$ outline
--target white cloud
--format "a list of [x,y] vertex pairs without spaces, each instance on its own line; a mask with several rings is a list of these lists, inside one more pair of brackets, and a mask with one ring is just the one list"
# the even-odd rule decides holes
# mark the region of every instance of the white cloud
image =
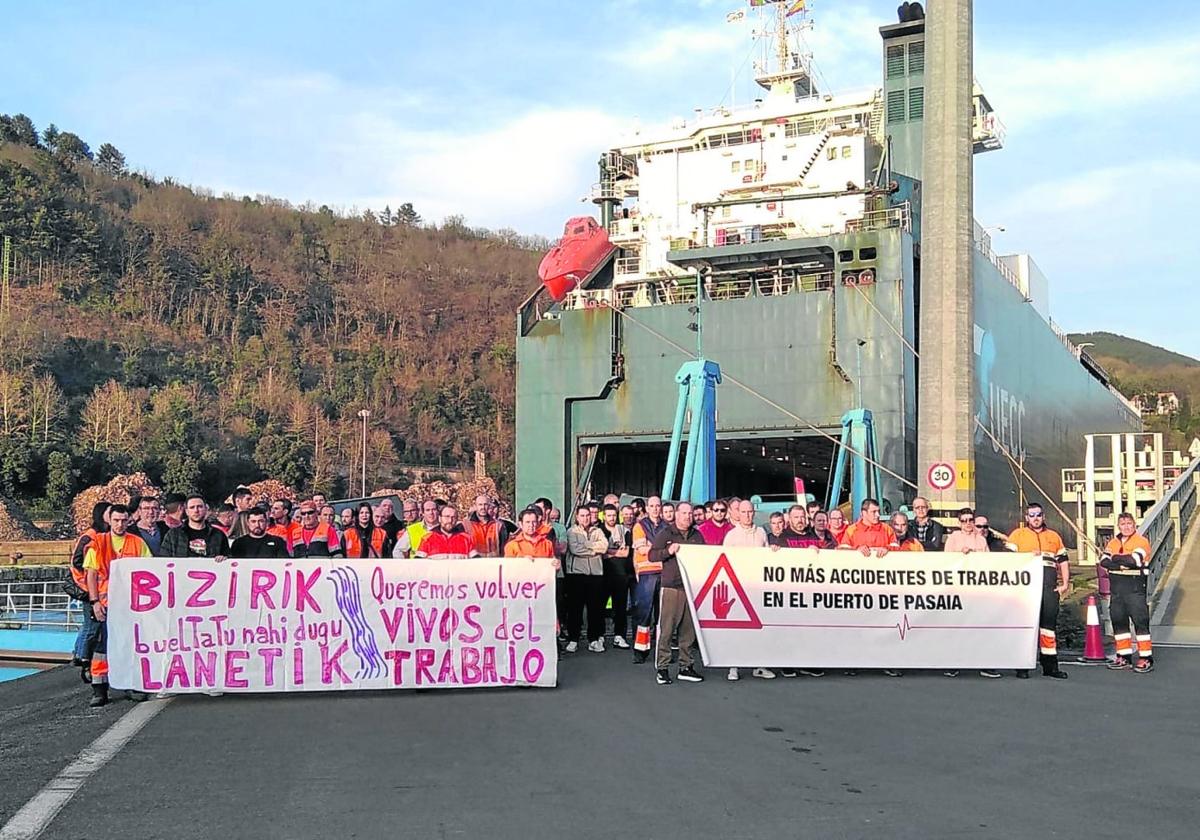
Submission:
[[1200,162],[1182,159],[1164,159],[1097,168],[1034,184],[1020,190],[1001,203],[997,209],[998,218],[1021,217],[1041,219],[1047,216],[1068,216],[1085,211],[1091,214],[1103,212],[1109,226],[1130,231],[1151,220],[1136,214],[1144,205],[1167,192],[1178,194],[1200,185]]
[[405,128],[390,119],[363,113],[348,129],[343,149],[350,154],[368,153],[378,173],[378,182],[371,194],[347,195],[342,200],[346,203],[377,208],[411,200],[428,219],[463,213],[471,223],[530,230],[542,228],[549,208],[562,208],[562,213],[592,213],[594,207],[577,203],[596,176],[592,166],[623,120],[596,109],[543,109],[520,114],[507,121],[472,132]]
[[[1089,120],[1128,120],[1131,113],[1168,102],[1177,102],[1200,89],[1200,40],[1171,37],[1154,42],[1143,42],[1130,46],[1108,44],[1089,49],[1033,52],[991,48],[978,52],[975,71],[990,99],[1010,131],[1023,131],[1040,121],[1077,115]],[[1163,119],[1171,119],[1170,113],[1163,112]]]
[[731,25],[721,21],[706,26],[688,25],[664,28],[655,28],[626,46],[607,54],[607,59],[618,66],[631,70],[660,69],[670,67],[681,73],[686,72],[691,65],[719,63],[721,58],[737,51],[738,45],[749,45],[749,29],[743,25]]

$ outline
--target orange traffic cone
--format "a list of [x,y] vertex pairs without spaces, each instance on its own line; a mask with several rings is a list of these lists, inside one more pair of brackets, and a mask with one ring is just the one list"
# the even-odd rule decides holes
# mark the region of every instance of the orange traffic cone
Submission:
[[1095,595],[1089,595],[1086,604],[1086,629],[1084,654],[1081,661],[1091,663],[1104,663],[1106,660],[1101,627]]

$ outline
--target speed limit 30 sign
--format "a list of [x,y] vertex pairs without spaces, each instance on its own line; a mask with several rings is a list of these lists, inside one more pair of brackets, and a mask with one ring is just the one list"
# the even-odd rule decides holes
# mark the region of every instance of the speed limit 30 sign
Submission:
[[929,485],[936,490],[947,490],[956,484],[956,472],[953,466],[945,462],[932,464],[927,475]]

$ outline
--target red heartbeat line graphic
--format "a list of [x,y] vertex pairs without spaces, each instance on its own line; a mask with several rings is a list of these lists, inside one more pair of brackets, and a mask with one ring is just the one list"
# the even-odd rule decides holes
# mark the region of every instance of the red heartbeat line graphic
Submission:
[[891,624],[817,624],[795,623],[764,623],[762,627],[784,627],[841,630],[875,630],[894,629],[898,634],[901,641],[905,641],[910,631],[919,630],[1020,630],[1025,631],[1032,630],[1033,626],[1010,625],[912,625],[906,612],[899,621]]

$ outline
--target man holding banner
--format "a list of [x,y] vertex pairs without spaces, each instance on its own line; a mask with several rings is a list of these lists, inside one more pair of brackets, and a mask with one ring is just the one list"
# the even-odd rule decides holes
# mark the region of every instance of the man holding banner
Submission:
[[[1043,562],[1043,581],[1041,607],[1039,618],[1039,655],[1043,676],[1065,680],[1069,675],[1058,667],[1056,636],[1060,596],[1066,592],[1069,584],[1069,558],[1064,544],[1059,534],[1045,526],[1042,504],[1034,502],[1026,507],[1026,523],[1013,531],[1009,538],[1008,548],[1013,551],[1036,554]],[[1028,678],[1028,672],[1017,670],[1018,678]]]
[[649,561],[661,564],[660,610],[657,637],[656,664],[656,680],[659,685],[670,684],[669,666],[671,657],[670,639],[678,631],[678,679],[689,682],[702,682],[704,678],[694,669],[692,647],[697,643],[693,612],[685,592],[677,555],[682,545],[706,545],[704,538],[693,526],[691,503],[682,500],[674,509],[674,524],[669,525],[656,536],[649,551]]
[[846,528],[840,539],[840,547],[856,549],[865,556],[869,556],[873,552],[878,556],[883,556],[894,543],[894,534],[890,526],[880,520],[881,507],[878,501],[872,498],[865,498],[861,505],[860,519]]
[[[150,549],[140,537],[127,532],[130,515],[127,507],[114,504],[109,511],[109,532],[96,534],[87,550],[83,561],[91,609],[100,626],[92,659],[92,697],[89,704],[93,708],[106,705],[108,701],[108,674],[107,647],[108,635],[107,620],[110,568],[113,560],[122,557],[151,557]],[[131,696],[135,699],[146,699],[140,692]]]

